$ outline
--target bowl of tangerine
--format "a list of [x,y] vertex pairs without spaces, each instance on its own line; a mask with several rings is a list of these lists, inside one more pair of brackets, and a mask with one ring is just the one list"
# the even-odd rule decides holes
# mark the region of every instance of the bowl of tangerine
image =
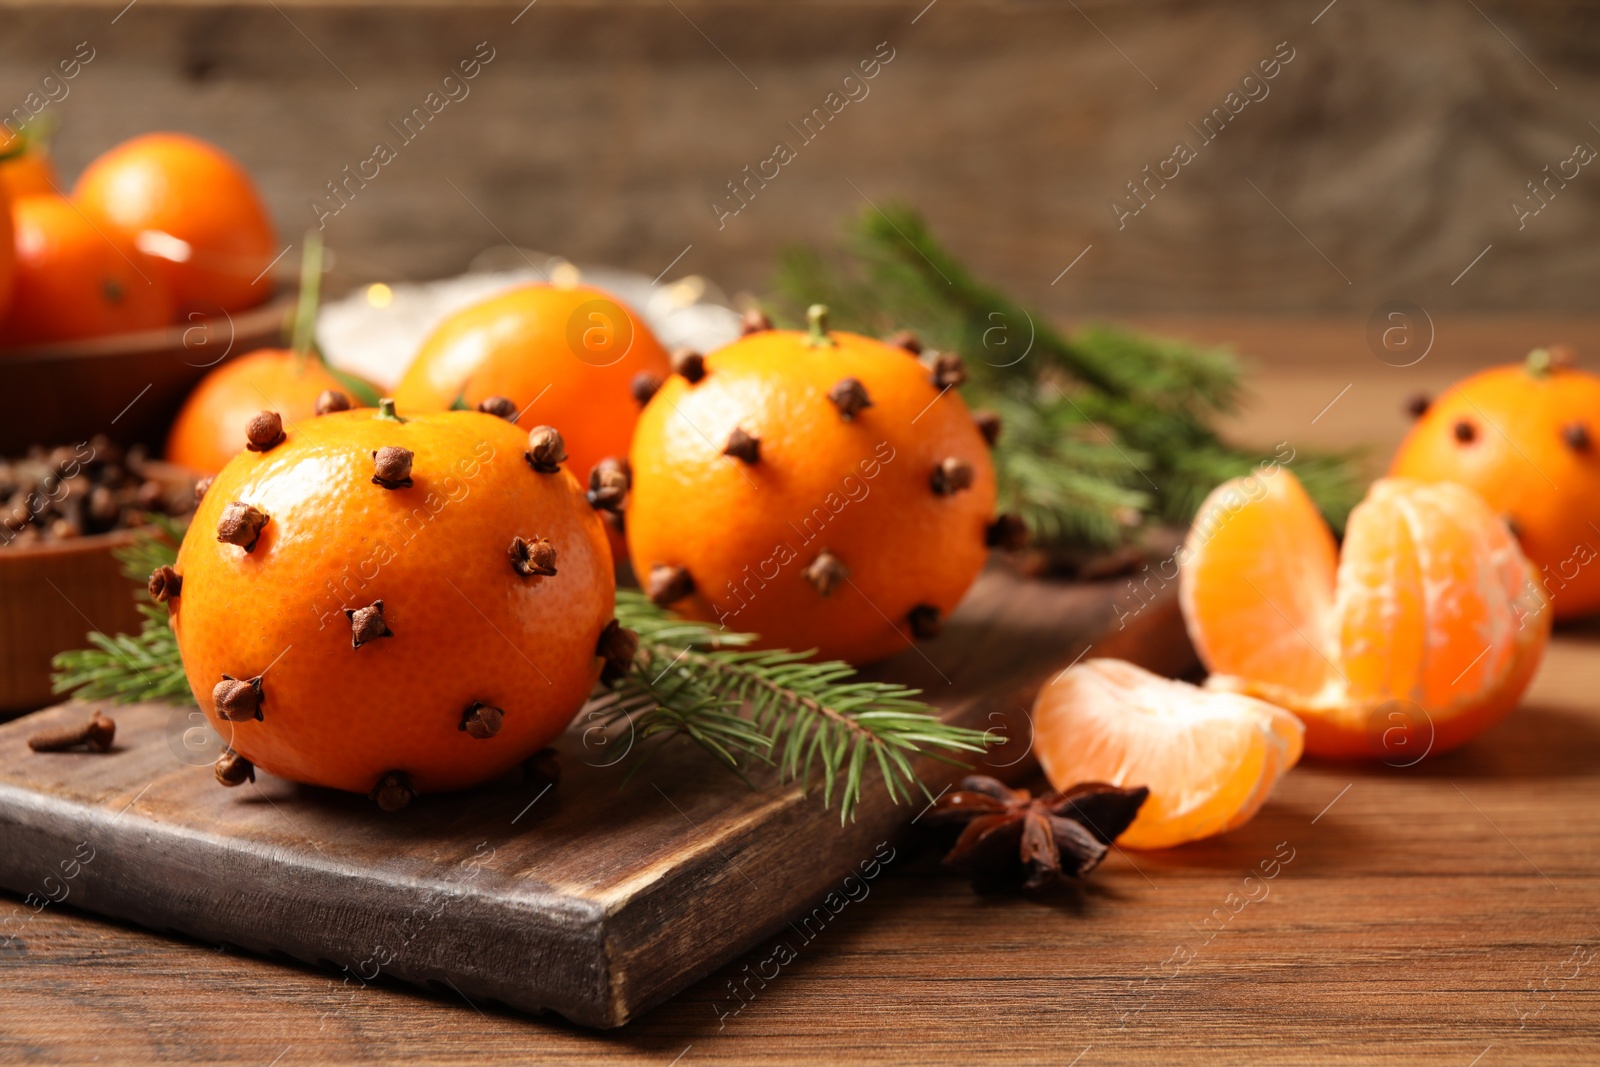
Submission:
[[241,165],[219,148],[195,137],[171,133],[146,133],[111,148],[95,159],[69,187],[57,173],[43,138],[0,132],[0,454],[18,455],[34,444],[84,441],[100,433],[127,444],[157,445],[182,400],[207,370],[233,355],[271,341],[282,332],[289,308],[277,295],[272,271],[284,251],[256,185]]

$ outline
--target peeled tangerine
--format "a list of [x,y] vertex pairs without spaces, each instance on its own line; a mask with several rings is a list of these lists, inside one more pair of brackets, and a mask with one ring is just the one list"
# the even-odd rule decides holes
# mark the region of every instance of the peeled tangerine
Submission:
[[1228,831],[1250,820],[1266,800],[1278,778],[1300,759],[1304,729],[1293,715],[1269,703],[1241,694],[1210,691],[1161,677],[1121,660],[1091,659],[1067,669],[1040,692],[1033,710],[1035,750],[1051,785],[1060,791],[1080,782],[1098,781],[1126,787],[1146,785],[1151,793],[1131,826],[1118,839],[1119,844],[1138,849],[1166,848]]
[[1327,757],[1369,756],[1408,764],[1466,742],[1512,709],[1531,680],[1549,637],[1552,617],[1540,578],[1503,520],[1470,490],[1455,484],[1383,478],[1350,515],[1342,553],[1294,474],[1280,468],[1219,486],[1203,504],[1183,548],[1179,597],[1192,641],[1209,671],[1212,688],[1252,694],[1294,711],[1306,723],[1306,752]]
[[249,425],[249,449],[231,459],[206,490],[173,569],[163,568],[151,577],[151,594],[169,605],[188,681],[201,707],[230,749],[216,769],[225,785],[253,778],[253,765],[295,781],[370,794],[387,810],[403,806],[414,794],[463,788],[503,775],[552,741],[579,708],[617,647],[613,575],[604,529],[576,480],[563,468],[560,436],[546,426],[526,435],[501,418],[478,412],[448,412],[400,419],[385,407],[336,412],[283,429],[277,415],[263,411]]

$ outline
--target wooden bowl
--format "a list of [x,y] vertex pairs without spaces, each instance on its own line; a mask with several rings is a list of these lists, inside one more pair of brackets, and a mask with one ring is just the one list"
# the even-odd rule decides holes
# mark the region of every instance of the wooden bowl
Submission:
[[[111,638],[120,633],[137,633],[143,621],[134,595],[142,584],[124,577],[112,551],[131,543],[141,531],[126,529],[62,540],[46,540],[0,548],[0,717],[58,702],[51,689],[51,659],[62,651],[88,647],[87,635],[95,630]],[[176,491],[192,491],[196,476],[183,468],[157,461],[147,461],[139,473]]]
[[138,586],[123,576],[111,551],[134,541],[135,530],[120,530],[107,533],[0,549],[0,715],[41,707],[59,700],[51,693],[51,658],[59,652],[88,646],[86,635],[96,630],[108,636],[137,632],[142,621],[133,595]]
[[281,342],[283,327],[293,309],[294,297],[285,296],[244,312],[195,318],[187,324],[157,330],[0,351],[0,455],[20,455],[32,444],[72,444],[102,433],[124,446],[143,442],[159,455],[167,430],[184,399],[206,373],[226,359]]

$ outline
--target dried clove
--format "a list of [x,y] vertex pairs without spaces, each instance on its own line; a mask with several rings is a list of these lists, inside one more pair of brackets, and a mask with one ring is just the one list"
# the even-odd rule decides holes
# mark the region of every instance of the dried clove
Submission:
[[646,583],[646,593],[657,606],[664,607],[681,600],[694,592],[695,584],[691,575],[684,567],[658,564],[652,567]]
[[736,426],[731,432],[721,454],[736,458],[748,465],[753,465],[759,463],[761,441],[759,437],[750,434],[741,427]]
[[606,457],[599,461],[590,472],[586,497],[592,508],[604,511],[620,512],[631,485],[631,468],[627,460],[614,457]]
[[1453,432],[1455,440],[1460,443],[1465,444],[1473,442],[1477,436],[1475,426],[1469,421],[1465,419],[1460,419],[1453,425]]
[[370,605],[357,609],[345,609],[345,613],[350,623],[352,632],[352,649],[358,649],[365,643],[380,638],[392,637],[393,633],[388,626],[384,614],[384,604],[382,599],[377,599]]
[[769,317],[757,307],[752,307],[743,314],[741,321],[741,336],[747,336],[756,333],[773,330],[773,325]]
[[630,668],[639,645],[638,633],[624,627],[614,618],[608,622],[598,638],[596,654],[605,661],[600,679],[603,684],[611,685],[625,676]]
[[390,813],[399,812],[408,806],[417,794],[408,775],[402,771],[390,771],[380,777],[369,795],[381,810]]
[[159,603],[167,603],[170,599],[180,596],[182,579],[171,565],[162,565],[153,570],[147,582],[147,590],[152,599]]
[[214,763],[214,774],[219,784],[230,788],[239,786],[248,781],[253,783],[255,779],[254,763],[230,749],[225,750]]
[[278,413],[271,411],[261,411],[251,418],[247,426],[247,448],[252,451],[259,452],[269,451],[285,439],[281,417]]
[[1025,522],[1020,516],[1008,512],[999,515],[985,529],[985,544],[989,547],[1009,551],[1015,551],[1026,547],[1031,539],[1030,532]]
[[936,606],[921,604],[912,608],[907,616],[907,621],[914,636],[918,639],[930,639],[938,637],[942,633],[943,625],[940,611]]
[[547,786],[553,786],[559,783],[561,775],[559,754],[556,749],[547,747],[537,752],[522,762],[523,780],[528,784],[543,784]]
[[517,413],[517,407],[511,399],[503,396],[495,395],[481,400],[477,405],[477,410],[482,413],[488,414],[514,423]]
[[1579,452],[1587,452],[1591,446],[1591,437],[1585,425],[1580,422],[1572,422],[1563,426],[1561,433],[1564,442],[1573,450]]
[[252,552],[269,518],[266,514],[253,506],[239,501],[232,501],[225,507],[217,527],[217,541],[241,547],[246,553]]
[[901,348],[914,355],[920,355],[923,350],[923,346],[915,332],[907,329],[894,332],[884,339],[884,343],[892,346]]
[[849,572],[837,556],[824,549],[804,571],[805,577],[821,596],[826,597],[848,578]]
[[935,467],[930,476],[930,486],[935,495],[948,496],[971,487],[975,477],[972,465],[959,457],[948,457]]
[[560,464],[568,458],[562,435],[553,427],[542,425],[534,428],[530,431],[528,439],[529,446],[524,458],[534,471],[543,474],[554,474],[558,472]]
[[116,726],[115,721],[103,715],[99,709],[95,709],[88,720],[79,725],[48,729],[31,735],[27,740],[28,747],[35,752],[60,752],[83,746],[94,752],[106,752],[111,748],[114,741]]
[[997,413],[987,410],[980,410],[973,413],[974,422],[985,441],[991,448],[995,446],[1000,436],[1003,426],[1001,418]]
[[955,353],[940,353],[934,360],[932,370],[932,381],[935,387],[941,390],[961,385],[968,379],[963,359]]
[[828,399],[834,404],[845,421],[852,421],[859,412],[873,405],[864,385],[855,377],[848,377],[839,381],[829,390]]
[[352,406],[351,398],[346,394],[338,390],[328,389],[320,393],[315,403],[315,413],[320,416],[332,413],[350,410]]
[[480,702],[474,702],[467,707],[462,714],[459,729],[478,739],[488,739],[498,734],[503,724],[504,714],[503,710]]
[[682,377],[690,384],[697,384],[705,377],[706,369],[703,355],[690,349],[678,349],[673,352],[671,358],[671,366],[674,373]]
[[634,375],[630,383],[630,392],[635,401],[642,406],[649,402],[662,385],[661,378],[647,371],[641,371]]
[[226,721],[237,722],[263,719],[262,706],[264,702],[262,676],[258,675],[248,679],[239,679],[224,672],[222,679],[213,689],[214,708],[218,716]]
[[557,574],[556,565],[556,550],[553,544],[544,538],[536,536],[531,540],[516,535],[513,540],[509,549],[509,555],[514,571],[523,576],[553,576]]
[[372,453],[374,464],[374,473],[370,481],[386,489],[394,490],[412,487],[414,483],[410,475],[415,454],[410,450],[396,446],[385,446]]

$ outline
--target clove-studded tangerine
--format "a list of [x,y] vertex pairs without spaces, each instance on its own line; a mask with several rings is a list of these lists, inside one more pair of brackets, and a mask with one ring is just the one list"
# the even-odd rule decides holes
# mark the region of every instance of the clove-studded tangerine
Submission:
[[191,689],[230,751],[230,762],[216,772],[225,785],[247,780],[247,769],[368,795],[389,810],[420,794],[466,787],[511,772],[560,733],[618,651],[612,566],[604,527],[575,473],[559,465],[547,473],[529,466],[527,433],[494,413],[454,411],[405,417],[386,402],[377,409],[346,410],[284,426],[284,438],[267,452],[240,452],[218,473],[181,548],[174,575],[160,575]]
[[906,649],[912,640],[936,635],[984,564],[997,491],[985,431],[952,387],[963,371],[952,354],[919,356],[914,342],[890,344],[826,327],[824,309],[815,309],[810,331],[773,330],[753,321],[742,338],[693,362],[683,358],[641,415],[633,446],[626,522],[632,566],[652,599],[685,614],[758,635],[762,646],[818,650],[821,656],[866,663]]

